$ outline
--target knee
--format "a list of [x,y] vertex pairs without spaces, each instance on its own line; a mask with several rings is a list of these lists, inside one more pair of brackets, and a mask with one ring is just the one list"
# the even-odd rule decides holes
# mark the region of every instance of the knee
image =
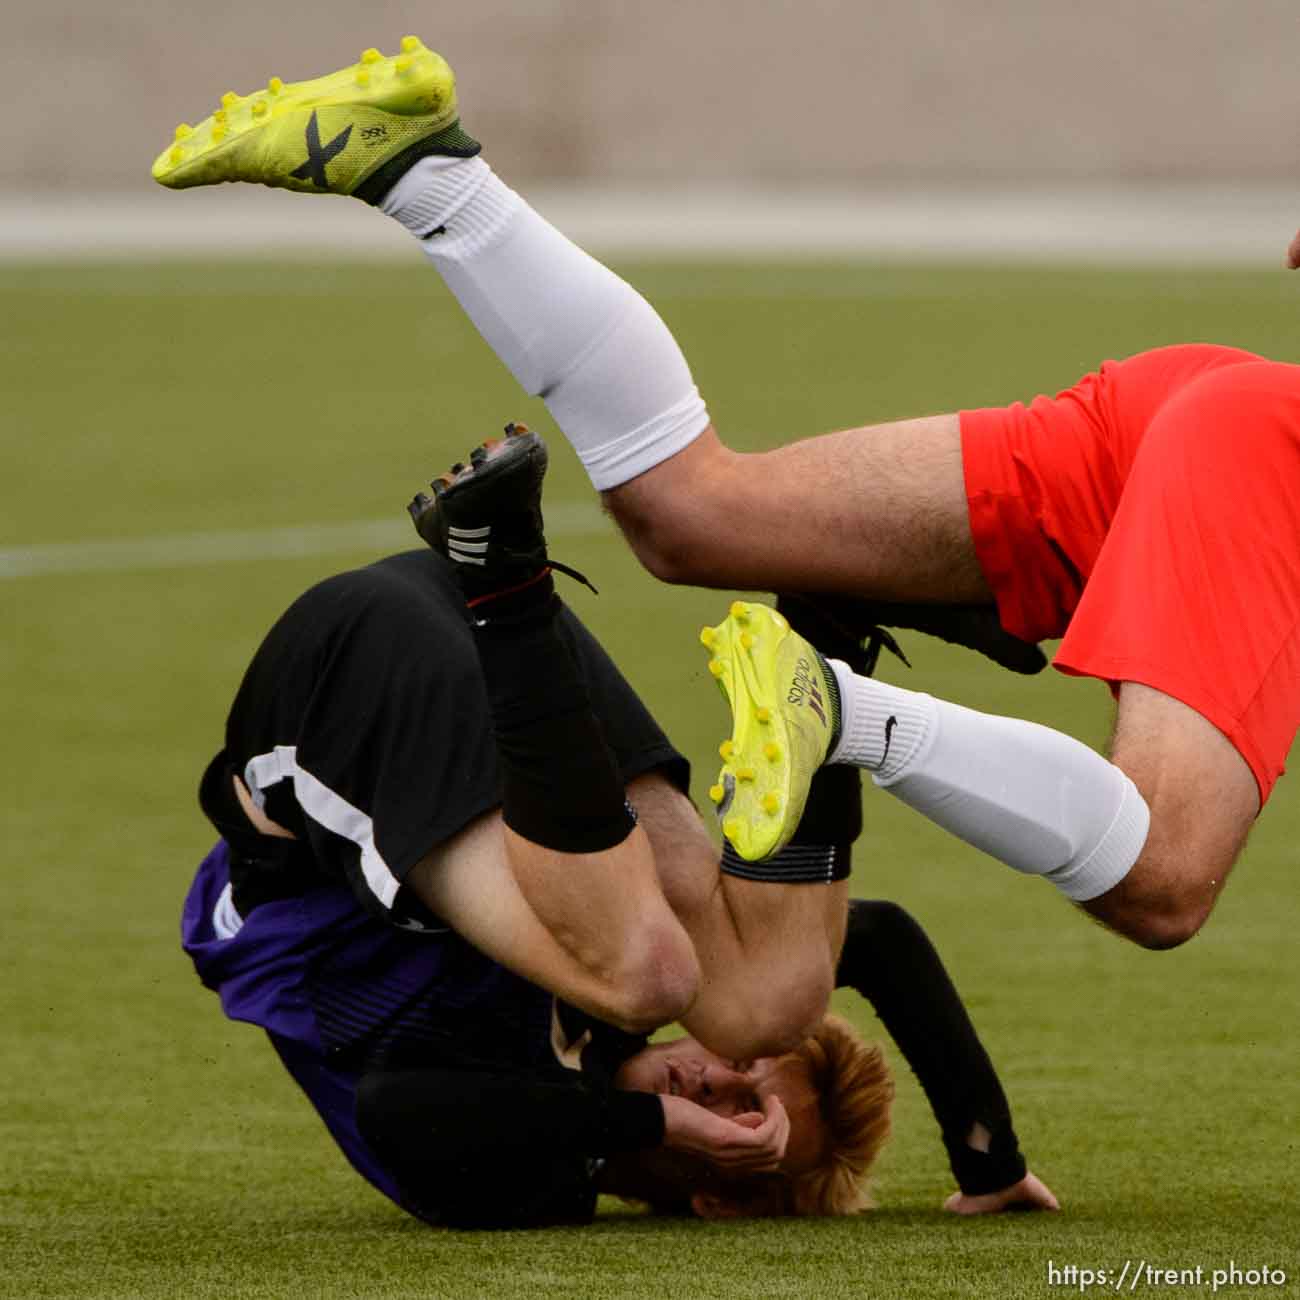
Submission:
[[1118,911],[1109,918],[1110,925],[1143,948],[1154,951],[1166,951],[1180,946],[1195,936],[1201,929],[1212,911],[1213,900],[1199,899],[1183,891],[1171,891],[1164,895],[1147,899]]
[[673,585],[690,585],[699,571],[700,549],[693,535],[688,516],[673,509],[668,499],[658,500],[643,489],[632,493],[620,488],[606,495],[606,503],[630,547],[643,567],[658,580]]
[[719,505],[735,496],[735,483],[744,481],[737,454],[725,448],[710,430],[684,451],[625,484],[606,492],[603,501],[641,563],[653,576],[669,584],[706,584],[717,559]]
[[756,991],[745,1004],[728,1008],[725,1016],[715,1016],[709,1033],[709,1046],[723,1056],[745,1059],[782,1055],[797,1048],[810,1034],[826,1013],[834,983],[829,963],[808,966],[800,971],[783,972],[779,986]]
[[632,1033],[645,1033],[680,1019],[695,999],[700,981],[700,969],[694,948],[681,928],[667,925],[657,929],[651,928],[625,949],[617,970],[610,972],[605,981],[604,1005],[601,1016],[617,1027]]

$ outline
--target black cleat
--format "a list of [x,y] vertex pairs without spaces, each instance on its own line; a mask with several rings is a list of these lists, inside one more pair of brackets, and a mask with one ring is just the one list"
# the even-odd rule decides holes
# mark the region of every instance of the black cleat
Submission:
[[[779,607],[797,629],[828,657],[845,659],[855,671],[869,676],[874,670],[881,647],[888,649],[904,662],[908,662],[887,628],[915,630],[984,655],[1002,667],[1021,674],[1035,674],[1047,666],[1046,657],[1037,645],[1020,640],[1002,628],[994,605],[887,602],[824,594],[782,595]],[[866,641],[866,667],[858,667],[838,646],[860,644]],[[822,640],[836,647],[828,650]]]
[[407,508],[419,534],[430,547],[454,563],[469,605],[523,588],[556,568],[592,586],[581,574],[548,559],[541,506],[542,487],[548,463],[547,447],[541,437],[520,423],[505,426],[504,437],[489,440],[471,451],[468,465],[458,462],[431,483],[432,494],[418,493]]

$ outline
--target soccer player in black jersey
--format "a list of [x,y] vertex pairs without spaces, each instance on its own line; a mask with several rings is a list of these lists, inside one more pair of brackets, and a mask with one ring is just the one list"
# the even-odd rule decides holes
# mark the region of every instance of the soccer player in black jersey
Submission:
[[[185,905],[184,944],[229,1016],[261,1025],[352,1163],[380,1190],[423,1219],[467,1226],[523,1226],[588,1219],[601,1189],[707,1214],[848,1212],[863,1205],[862,1179],[887,1130],[890,1085],[880,1058],[822,1012],[836,975],[868,996],[918,1074],[937,1113],[960,1189],[951,1207],[965,1212],[1056,1204],[1020,1158],[1004,1095],[937,957],[914,921],[887,903],[843,904],[849,845],[860,826],[856,770],[822,771],[785,872],[765,881],[725,875],[685,797],[687,766],[591,636],[555,598],[540,534],[538,443],[520,431],[435,484],[434,498],[416,499],[417,526],[445,554],[404,553],[314,586],[280,618],[254,657],[230,711],[224,747],[205,772],[200,801],[223,838],[201,867]],[[678,1015],[709,1042],[742,1045],[724,1058],[689,1040],[646,1048],[646,1031]],[[623,927],[632,962],[615,970],[585,940],[592,919]],[[512,517],[495,486],[483,521],[465,520],[482,485],[537,475]]]

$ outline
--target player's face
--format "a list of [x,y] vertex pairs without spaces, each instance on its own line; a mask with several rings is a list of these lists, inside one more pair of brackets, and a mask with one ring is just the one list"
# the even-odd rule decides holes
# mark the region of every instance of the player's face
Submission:
[[779,1096],[790,1118],[791,1132],[783,1167],[794,1170],[813,1162],[821,1143],[818,1097],[802,1060],[794,1055],[760,1058],[746,1063],[721,1058],[691,1038],[685,1037],[652,1045],[625,1062],[616,1075],[616,1085],[622,1088],[684,1097],[721,1116],[730,1118],[748,1112],[762,1112],[766,1097]]

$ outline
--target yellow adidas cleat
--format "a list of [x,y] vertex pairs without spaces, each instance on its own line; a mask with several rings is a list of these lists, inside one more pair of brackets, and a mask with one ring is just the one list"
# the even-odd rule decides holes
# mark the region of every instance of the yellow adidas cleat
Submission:
[[733,713],[733,735],[719,747],[724,766],[709,793],[727,838],[741,858],[756,862],[772,856],[786,845],[801,820],[812,778],[827,756],[838,728],[838,692],[828,666],[815,649],[793,629],[781,614],[764,605],[735,601],[723,623],[701,630],[700,640],[710,653],[709,667]]
[[162,185],[176,189],[239,181],[307,192],[354,195],[375,203],[416,157],[432,154],[467,157],[479,153],[480,145],[460,129],[454,76],[449,65],[414,36],[405,36],[398,55],[385,56],[373,48],[364,51],[355,65],[310,81],[287,83],[273,76],[264,88],[244,96],[227,91],[218,110],[195,126],[178,125],[172,142],[153,162],[152,175]]

